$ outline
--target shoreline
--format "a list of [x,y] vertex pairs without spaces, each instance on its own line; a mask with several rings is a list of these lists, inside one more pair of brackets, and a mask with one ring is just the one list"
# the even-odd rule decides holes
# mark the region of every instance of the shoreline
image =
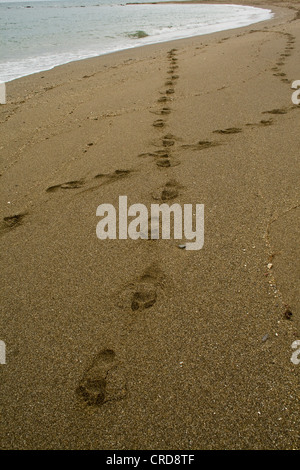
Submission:
[[[166,43],[170,43],[174,41],[178,41],[187,39],[191,39],[195,37],[205,36],[213,34],[220,33],[223,31],[229,31],[246,27],[254,26],[254,25],[263,23],[263,22],[273,20],[271,19],[259,21],[246,26],[243,26],[235,28],[231,28],[204,34],[187,37],[185,37],[146,44],[141,45],[137,45],[130,48],[126,48],[101,54],[97,56],[93,56],[70,61],[61,64],[55,65],[50,68],[19,77],[5,82],[0,82],[1,83],[10,83],[28,76],[33,76],[37,74],[46,72],[71,63],[76,63],[85,60],[95,59],[112,54],[121,53],[125,51],[130,51],[142,47],[153,46]],[[198,0],[194,1],[190,1],[184,2],[177,1],[163,2],[154,2],[150,4],[162,4],[166,3],[177,4],[206,4],[207,2]],[[215,4],[240,4],[237,2],[228,2],[222,1],[220,2],[210,2],[208,3]],[[261,7],[255,6],[258,8],[269,9],[271,8]],[[245,4],[241,6],[253,6]],[[131,5],[129,3],[125,5]],[[131,3],[134,5],[136,3]]]
[[[299,450],[299,364],[291,361],[294,342],[300,340],[299,267],[299,107],[291,102],[291,83],[299,78],[300,26],[291,1],[283,8],[263,2],[278,13],[274,19],[244,27],[206,35],[140,47],[67,64],[6,83],[8,103],[0,107],[1,199],[0,241],[2,253],[0,347],[6,346],[6,364],[0,364],[1,448],[35,450],[57,449],[150,450]],[[204,247],[197,251],[184,250],[179,240],[101,240],[96,237],[97,207],[105,203],[117,207],[121,195],[128,197],[128,205],[139,203],[148,208],[153,203],[204,204]]]

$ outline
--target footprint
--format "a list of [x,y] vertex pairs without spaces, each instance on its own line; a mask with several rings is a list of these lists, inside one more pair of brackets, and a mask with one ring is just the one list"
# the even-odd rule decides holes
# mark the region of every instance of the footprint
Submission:
[[136,286],[136,290],[132,297],[131,307],[132,311],[141,310],[146,309],[152,307],[155,303],[157,298],[157,294],[155,286],[150,283],[143,282]]
[[160,159],[156,161],[156,165],[159,167],[167,168],[170,167],[178,166],[180,163],[179,161],[175,160],[171,160],[168,158],[160,158]]
[[84,181],[83,179],[81,180],[77,180],[68,182],[61,184],[56,185],[48,187],[46,191],[49,192],[54,192],[60,189],[75,189],[80,188],[84,185]]
[[234,134],[242,132],[242,129],[241,128],[237,128],[233,127],[234,128],[229,128],[222,130],[217,130],[213,131],[213,133],[226,134]]
[[261,120],[259,124],[257,125],[264,126],[269,126],[273,124],[274,123],[273,119],[268,119],[270,120]]
[[160,128],[165,126],[165,121],[161,120],[163,119],[159,119],[155,121],[154,120],[153,125],[154,127],[158,127]]
[[104,349],[96,355],[90,367],[86,371],[79,384],[76,390],[76,396],[87,405],[101,407],[105,402],[121,400],[127,396],[127,386],[126,379],[119,362],[116,358],[115,350],[110,349]]
[[159,167],[165,167],[163,168],[171,167],[171,163],[169,159],[165,158],[167,159],[162,159],[157,161],[156,164]]
[[175,93],[175,90],[172,88],[166,90],[166,94],[171,94]]
[[19,213],[21,214],[17,214],[10,216],[8,216],[4,217],[0,227],[1,232],[5,232],[14,228],[21,225],[25,216],[28,214],[26,213]]
[[274,123],[273,119],[268,119],[270,120],[262,120],[258,123],[247,123],[246,126],[252,126],[250,127],[261,126],[266,126],[264,127],[272,125]]
[[153,265],[148,268],[145,271],[142,275],[134,285],[131,297],[131,310],[134,311],[147,309],[151,307],[156,303],[157,297],[157,290],[163,278],[162,274],[160,270],[156,265]]
[[132,170],[118,169],[113,172],[108,174],[99,173],[94,176],[94,179],[100,180],[100,184],[94,185],[82,190],[76,194],[80,194],[87,192],[91,192],[98,189],[100,187],[114,182],[129,176],[132,172]]
[[162,142],[164,147],[167,147],[174,146],[175,142],[174,140],[170,139],[163,139],[163,141]]
[[154,112],[154,114],[161,115],[167,115],[171,113],[171,109],[167,107],[163,107],[160,111],[156,112]]
[[170,134],[166,134],[163,138],[162,143],[164,147],[170,147],[175,145],[175,141],[181,139],[177,139],[174,135],[169,133]]
[[179,189],[183,187],[182,186],[174,180],[169,180],[165,185],[159,192],[156,192],[152,194],[153,199],[163,201],[171,200],[177,198],[179,195]]
[[159,103],[164,102],[166,102],[170,100],[168,97],[164,96],[158,99],[158,101]]
[[114,173],[105,174],[101,174],[101,173],[94,176],[94,178],[106,178],[106,181],[102,184],[105,184],[113,182],[119,179],[128,176],[132,171],[130,170],[118,169],[113,172]]
[[280,109],[274,109],[269,111],[265,111],[261,114],[285,114],[287,113],[287,109],[286,108],[282,108]]
[[138,155],[138,157],[163,157],[168,158],[169,156],[169,154],[164,150],[160,150],[153,152],[149,152],[143,153]]
[[[158,296],[158,290],[162,285],[164,276],[156,264],[150,266],[133,282],[125,286],[124,290],[120,293],[118,293],[118,307],[124,310],[128,310],[139,313],[151,308],[156,303]],[[145,233],[145,238],[151,239],[151,217],[148,218],[148,234]],[[156,240],[158,238],[157,234]]]
[[196,151],[205,149],[216,146],[221,145],[219,142],[204,141],[200,141],[196,144],[192,144],[190,145],[188,144],[180,146],[184,149],[189,149],[194,150]]
[[107,174],[100,173],[96,175],[93,177],[97,179],[98,178],[103,178],[107,177]]
[[173,55],[174,53],[178,51],[178,49],[174,48],[173,48],[169,51],[168,52],[169,55]]

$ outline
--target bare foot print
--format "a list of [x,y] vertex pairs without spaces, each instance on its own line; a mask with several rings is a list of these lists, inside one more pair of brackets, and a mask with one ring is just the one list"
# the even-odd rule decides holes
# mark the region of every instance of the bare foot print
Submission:
[[133,170],[118,169],[113,172],[108,174],[98,174],[93,178],[104,178],[103,184],[108,184],[118,180],[125,177],[129,176],[129,175],[132,171]]
[[153,126],[156,127],[161,128],[165,126],[165,121],[161,120],[163,119],[159,119],[153,122]]
[[80,188],[84,185],[84,181],[83,179],[81,180],[77,180],[64,183],[48,187],[46,191],[49,192],[54,192],[60,189],[75,189]]
[[265,127],[270,126],[274,123],[273,119],[269,119],[267,120],[262,120],[258,123],[247,123],[246,126],[255,127],[260,126]]
[[164,96],[158,99],[159,104],[160,103],[169,101],[170,99],[165,96]]
[[156,265],[153,265],[148,268],[145,271],[140,277],[133,287],[133,291],[131,297],[131,310],[134,311],[147,309],[151,307],[156,303],[157,297],[157,290],[163,278],[162,274],[160,270]]
[[279,114],[277,115],[285,114],[287,113],[287,109],[286,108],[282,108],[280,109],[274,109],[269,111],[265,111],[261,114]]
[[16,227],[21,225],[25,216],[28,214],[26,213],[19,213],[21,214],[17,214],[10,216],[8,216],[4,217],[0,227],[0,231],[3,232],[5,232],[15,228]]
[[167,168],[177,166],[181,163],[177,160],[173,160],[175,159],[170,160],[169,158],[161,158],[155,162],[158,167]]
[[179,191],[182,187],[178,182],[174,180],[169,180],[159,192],[156,192],[152,194],[153,199],[163,201],[171,200],[177,198],[179,195]]
[[242,130],[243,129],[239,128],[231,127],[233,128],[229,128],[222,130],[217,130],[213,131],[213,133],[224,134],[234,134],[242,132]]
[[165,147],[170,147],[175,145],[175,141],[179,140],[181,139],[176,138],[174,135],[169,133],[170,134],[167,134],[163,137],[162,144]]
[[216,146],[220,145],[220,143],[219,142],[203,141],[199,141],[198,143],[194,144],[187,144],[180,146],[184,149],[189,149],[197,151],[207,149]]
[[[121,293],[118,293],[118,306],[123,310],[128,310],[139,313],[149,309],[156,303],[158,297],[159,287],[161,289],[164,277],[163,274],[157,265],[151,265],[135,281],[127,285]],[[148,234],[146,234],[151,241],[151,221],[149,218],[148,223]]]
[[127,385],[125,376],[115,354],[114,350],[110,349],[104,349],[97,354],[89,368],[87,369],[76,390],[77,397],[83,401],[86,405],[100,407],[106,402],[120,400],[126,397],[127,393]]
[[161,157],[168,158],[169,156],[169,154],[165,151],[167,150],[158,150],[154,152],[149,152],[143,153],[138,155],[138,157],[143,157],[141,158],[148,157]]

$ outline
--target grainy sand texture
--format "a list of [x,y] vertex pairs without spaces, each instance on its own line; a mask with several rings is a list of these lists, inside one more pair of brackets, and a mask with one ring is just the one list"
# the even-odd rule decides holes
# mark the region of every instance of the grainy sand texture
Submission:
[[[271,8],[275,14],[272,20],[224,32],[138,48],[72,63],[7,83],[7,104],[0,106],[1,202],[1,301],[0,338],[6,345],[6,365],[0,365],[1,449],[185,449],[299,449],[299,364],[291,362],[292,344],[300,338],[299,283],[299,169],[300,128],[299,107],[291,101],[293,81],[300,80],[300,1],[241,1],[235,3]],[[205,241],[202,250],[190,251],[177,247],[185,240],[99,240],[96,235],[96,208],[105,202],[118,206],[119,195],[127,195],[129,204],[140,203],[149,208],[152,203],[205,204]]]

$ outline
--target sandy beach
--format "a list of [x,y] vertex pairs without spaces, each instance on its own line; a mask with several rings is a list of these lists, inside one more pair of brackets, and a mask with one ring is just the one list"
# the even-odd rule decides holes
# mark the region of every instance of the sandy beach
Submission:
[[[292,103],[292,83],[300,78],[300,1],[239,1],[234,3],[269,8],[276,14],[272,20],[213,34],[142,47],[64,65],[7,83],[7,104],[0,105],[1,243],[1,296],[0,339],[6,344],[6,364],[0,365],[0,449],[113,449],[117,450],[278,449],[299,449],[300,365],[291,361],[293,342],[300,340],[299,269],[299,164],[300,132],[299,105]],[[205,246],[196,252],[178,248],[179,240],[99,240],[96,235],[96,208],[105,202],[118,206],[119,195],[126,195],[130,204],[141,203],[148,207],[155,201],[182,204],[205,204]]]

